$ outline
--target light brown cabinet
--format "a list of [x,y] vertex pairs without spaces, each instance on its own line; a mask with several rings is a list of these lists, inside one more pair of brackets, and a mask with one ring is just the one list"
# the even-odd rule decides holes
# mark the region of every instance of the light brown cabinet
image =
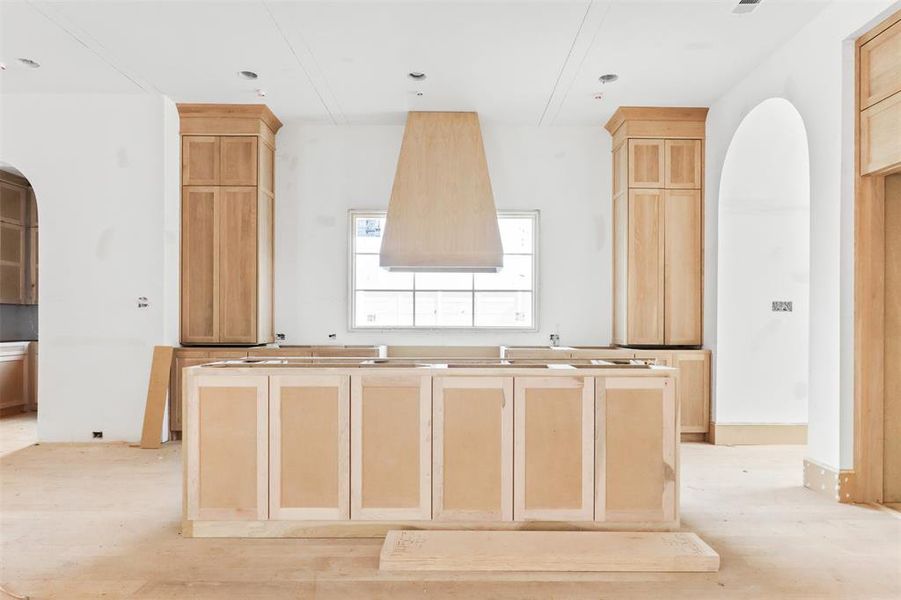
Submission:
[[861,46],[859,52],[860,92],[859,109],[863,110],[901,91],[901,21],[898,21]]
[[0,222],[0,303],[23,304],[25,300],[25,276],[26,272],[25,249],[26,229],[19,224]]
[[351,376],[351,518],[355,520],[431,520],[432,499],[431,494],[431,437],[432,425],[431,378],[427,376],[379,375]]
[[594,478],[593,446],[594,442],[594,378],[556,377],[517,377],[514,384],[514,519],[518,521],[533,520],[592,520],[594,510],[592,506]]
[[[703,159],[704,125],[707,109],[643,108],[620,108],[606,125],[613,138],[613,148],[614,343],[627,346],[698,346],[702,345],[703,211]],[[624,174],[628,174],[628,185],[623,185]]]
[[433,519],[441,521],[510,521],[513,517],[513,377],[434,377],[433,385]]
[[711,398],[710,385],[710,350],[647,350],[641,349],[635,351],[635,359],[654,359],[656,364],[676,368],[678,371],[675,394],[679,406],[681,430],[683,438],[692,439],[690,434],[705,434],[709,431]]
[[181,343],[186,344],[258,344],[272,342],[272,301],[274,173],[274,139],[281,124],[264,105],[202,105],[180,104],[182,154]]
[[27,180],[16,175],[0,171],[0,303],[15,304],[35,304],[37,300],[37,215],[33,192]]

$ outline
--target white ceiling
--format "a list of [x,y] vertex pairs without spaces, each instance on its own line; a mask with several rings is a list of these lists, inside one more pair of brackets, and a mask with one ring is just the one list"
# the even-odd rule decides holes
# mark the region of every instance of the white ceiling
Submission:
[[[1,0],[0,13],[0,59],[8,68],[0,74],[0,89],[5,93],[162,93],[182,102],[266,102],[282,120],[299,119],[331,123],[401,123],[407,110],[477,110],[485,121],[532,124],[600,124],[620,105],[707,105],[814,17],[829,0],[766,0],[750,15],[731,14],[738,0],[625,0],[502,2],[312,2],[56,1]],[[620,74],[620,81],[602,87],[597,77],[610,71]],[[243,68],[260,73],[257,82],[242,81],[235,73]],[[427,80],[418,84],[405,77],[410,70],[427,72]],[[43,65],[37,70],[18,64],[17,57],[30,57]],[[256,87],[266,89],[266,99],[257,98]]]

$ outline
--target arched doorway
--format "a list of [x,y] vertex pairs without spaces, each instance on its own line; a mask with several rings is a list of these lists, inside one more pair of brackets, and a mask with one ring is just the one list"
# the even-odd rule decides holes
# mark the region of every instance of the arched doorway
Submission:
[[803,436],[808,418],[809,298],[810,246],[810,180],[807,135],[801,116],[789,100],[771,97],[753,108],[738,126],[727,152],[721,176],[718,216],[717,317],[716,423],[792,426]]
[[37,441],[36,428],[38,353],[38,230],[37,204],[34,189],[24,174],[11,165],[0,162],[0,441],[0,455],[29,445]]

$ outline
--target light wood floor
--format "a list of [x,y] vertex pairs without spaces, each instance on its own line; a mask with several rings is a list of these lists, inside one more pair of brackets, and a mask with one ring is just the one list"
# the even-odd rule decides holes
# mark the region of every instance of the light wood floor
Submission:
[[0,457],[0,580],[9,590],[36,598],[246,599],[467,598],[519,599],[702,598],[839,598],[872,599],[901,597],[901,518],[889,510],[871,507],[840,505],[801,486],[802,447],[718,447],[695,444],[683,445],[683,528],[695,531],[722,556],[721,572],[709,574],[383,574],[378,571],[379,540],[182,539],[178,534],[180,508],[179,445],[171,444],[158,451],[141,450],[119,444],[75,445],[40,444]]
[[0,418],[0,456],[13,452],[37,443],[37,412],[29,411]]

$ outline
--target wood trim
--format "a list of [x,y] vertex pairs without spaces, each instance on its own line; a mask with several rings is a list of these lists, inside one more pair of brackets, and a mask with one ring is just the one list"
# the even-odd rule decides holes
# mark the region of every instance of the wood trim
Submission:
[[[509,521],[513,519],[513,430],[514,382],[513,377],[450,377],[434,377],[433,382],[433,428],[432,511],[434,520],[481,521]],[[503,391],[504,398],[501,410],[501,428],[499,433],[501,458],[500,505],[499,510],[491,511],[452,510],[444,508],[444,389],[499,389]]]
[[855,41],[858,48],[868,42],[889,28],[897,22],[901,20],[901,10],[898,10],[887,17],[868,31],[862,35]]
[[625,121],[633,120],[652,121],[698,121],[705,122],[709,107],[652,107],[620,106],[605,125],[605,129],[613,135]]
[[263,121],[274,134],[284,125],[265,104],[211,104],[179,103],[176,105],[181,120],[196,118],[235,119],[236,118],[254,118]]
[[[346,520],[350,518],[350,434],[349,430],[350,416],[350,383],[348,375],[326,376],[286,375],[288,376],[270,376],[269,402],[269,518],[291,520]],[[308,507],[282,507],[281,502],[281,455],[282,432],[281,425],[281,391],[283,387],[334,387],[338,389],[337,407],[338,427],[337,451],[338,463],[338,506]]]
[[803,464],[803,486],[824,495],[835,501],[842,502],[849,502],[852,492],[850,488],[854,478],[854,470],[837,470],[805,457]]
[[31,188],[29,181],[25,178],[21,176],[2,170],[0,170],[0,182],[2,182],[21,187],[26,188]]
[[767,445],[771,444],[802,445],[807,444],[807,424],[719,424],[712,421],[710,429],[710,443],[717,445]]
[[[885,43],[901,44],[901,19],[891,24],[876,37],[859,46],[860,50],[859,59],[859,101],[861,109],[865,109],[900,91],[901,87],[897,85],[893,88],[873,94],[868,76],[871,67],[870,60],[871,53]],[[901,64],[901,57],[890,52],[885,56],[894,57],[894,66]],[[900,10],[894,17],[901,16]]]

